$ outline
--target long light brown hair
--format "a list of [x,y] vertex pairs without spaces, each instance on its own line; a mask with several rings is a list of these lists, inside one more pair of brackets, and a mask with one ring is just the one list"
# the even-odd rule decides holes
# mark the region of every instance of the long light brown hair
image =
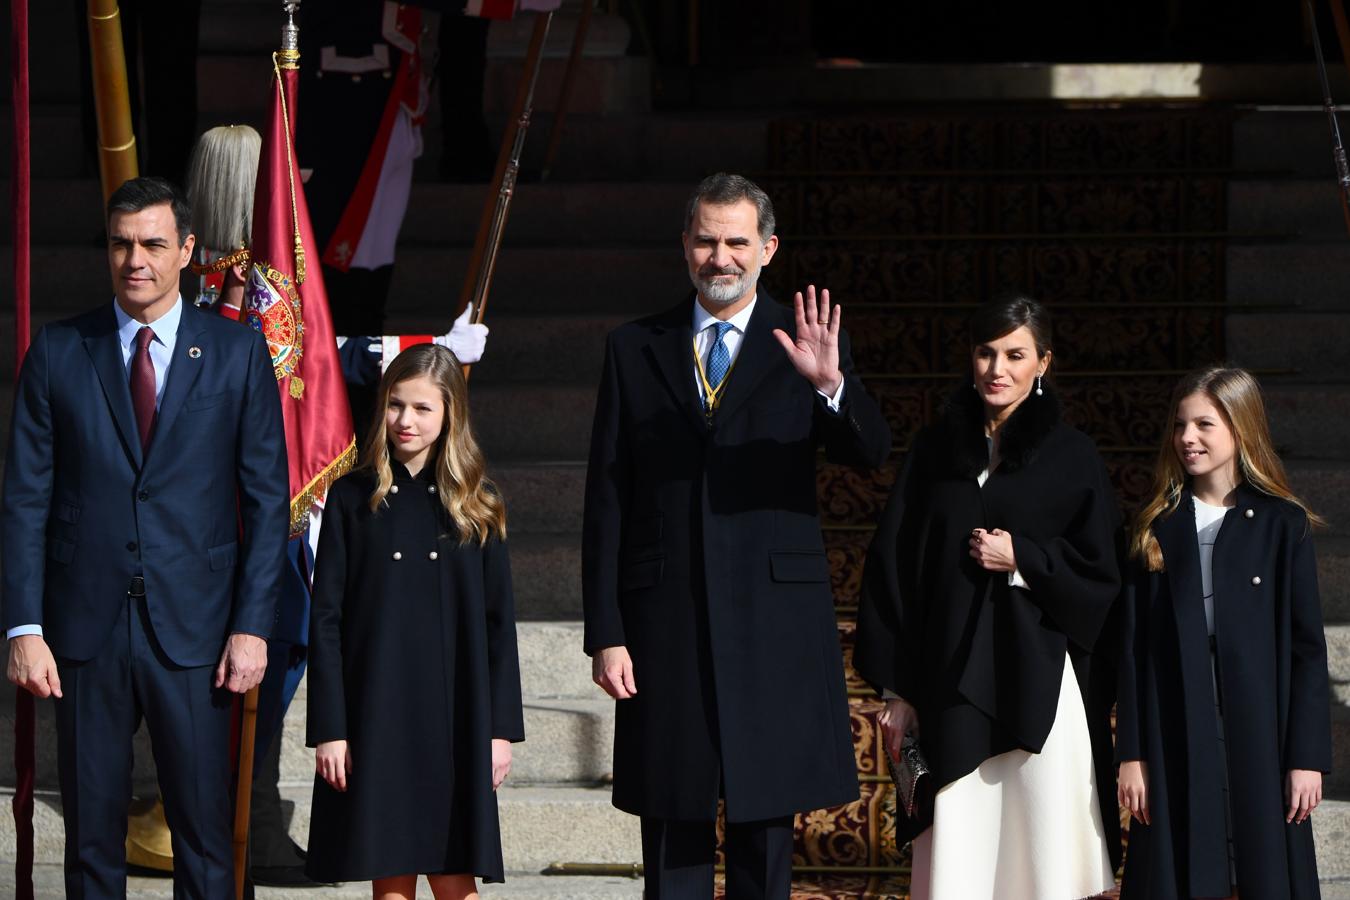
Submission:
[[1174,428],[1181,400],[1194,394],[1203,394],[1215,405],[1234,437],[1238,472],[1241,479],[1263,493],[1292,502],[1305,512],[1310,526],[1320,526],[1325,522],[1290,490],[1284,466],[1274,450],[1259,384],[1251,374],[1240,368],[1213,367],[1194,371],[1183,377],[1174,390],[1170,403],[1170,416],[1163,431],[1162,443],[1155,467],[1150,497],[1137,518],[1130,545],[1131,556],[1145,563],[1150,571],[1163,571],[1164,559],[1152,527],[1157,520],[1177,509],[1188,480],[1174,446]]
[[485,475],[485,460],[470,427],[467,388],[460,364],[451,351],[435,344],[420,344],[403,351],[391,362],[380,383],[375,417],[363,445],[359,466],[375,475],[376,485],[369,499],[370,510],[377,512],[386,499],[393,481],[386,418],[390,395],[395,385],[413,378],[426,377],[439,389],[445,408],[442,430],[425,465],[433,469],[440,500],[458,531],[461,545],[473,540],[483,545],[492,536],[506,538],[505,504],[495,486]]

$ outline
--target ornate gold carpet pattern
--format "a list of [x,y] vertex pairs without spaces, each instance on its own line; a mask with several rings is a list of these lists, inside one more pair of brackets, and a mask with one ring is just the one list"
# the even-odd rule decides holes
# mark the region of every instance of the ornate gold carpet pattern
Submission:
[[[771,170],[758,176],[776,204],[782,248],[763,278],[780,299],[809,283],[828,288],[843,306],[857,366],[888,417],[897,447],[891,465],[876,474],[833,465],[821,466],[818,487],[846,661],[850,659],[858,588],[865,551],[905,448],[969,368],[962,323],[973,305],[1004,289],[1022,289],[1049,305],[1053,312],[1056,380],[1070,421],[1096,438],[1128,507],[1145,491],[1170,389],[1183,370],[1223,358],[1225,246],[1244,236],[1225,234],[1232,123],[1230,110],[1206,106],[1088,107],[1038,105],[958,110],[919,109],[830,118],[796,117],[776,122],[769,133]],[[850,668],[848,685],[862,793],[859,802],[798,817],[794,897],[804,900],[906,896],[908,848],[894,845],[894,793],[886,774],[875,716],[881,705]]]

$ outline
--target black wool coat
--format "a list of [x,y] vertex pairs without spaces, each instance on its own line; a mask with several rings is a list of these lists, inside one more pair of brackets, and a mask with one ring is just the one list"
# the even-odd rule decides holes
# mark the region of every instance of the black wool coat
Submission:
[[[1090,696],[1091,653],[1120,589],[1117,555],[1118,507],[1104,466],[1090,438],[1060,421],[1059,405],[1048,385],[1043,396],[1030,395],[1012,414],[1000,437],[1000,463],[981,489],[976,478],[989,464],[981,400],[968,385],[956,392],[939,421],[918,434],[868,550],[853,665],[877,690],[889,689],[917,707],[921,745],[940,788],[975,770],[985,760],[1014,749],[1039,752],[1054,722],[1067,651],[1084,697]],[[1011,533],[1016,561],[1029,589],[1009,586],[1007,573],[985,571],[969,554],[969,537],[977,526]],[[1115,816],[1114,786],[1099,785],[1109,820]],[[1088,723],[1091,732],[1110,727],[1104,716]],[[1109,738],[1092,742],[1109,754]]]
[[720,407],[711,424],[705,419],[696,385],[692,327],[693,296],[667,312],[624,325],[609,335],[593,430],[585,499],[583,566],[586,652],[625,645],[633,660],[637,695],[617,703],[613,799],[619,809],[660,819],[711,820],[723,790],[729,821],[753,821],[852,801],[858,794],[841,652],[817,508],[816,473],[820,445],[832,460],[870,467],[881,465],[889,450],[889,428],[854,372],[846,336],[841,333],[841,367],[846,380],[838,415],[792,367],[771,333],[775,327],[794,334],[792,319],[761,289]]
[[[1241,896],[1274,900],[1320,896],[1311,822],[1285,824],[1284,777],[1288,769],[1331,771],[1329,675],[1313,548],[1305,513],[1297,506],[1244,485],[1238,488],[1236,506],[1224,516],[1212,558],[1218,681],[1223,704],[1237,883]],[[1155,523],[1154,531],[1164,556],[1165,571],[1152,573],[1133,565],[1124,595],[1117,739],[1117,758],[1146,762],[1151,826],[1132,821],[1122,897],[1140,900],[1226,895],[1229,876],[1217,725],[1192,495],[1186,490],[1176,510]]]
[[341,794],[316,775],[307,872],[320,881],[351,881],[413,873],[471,873],[489,880],[503,880],[497,803],[491,776],[491,739],[523,740],[523,718],[511,578],[506,543],[495,539],[462,545],[426,470],[414,478],[394,462],[394,489],[378,513],[368,507],[374,476],[362,470],[342,478],[329,490],[316,560],[309,650],[307,744],[348,739],[353,761],[347,792]]

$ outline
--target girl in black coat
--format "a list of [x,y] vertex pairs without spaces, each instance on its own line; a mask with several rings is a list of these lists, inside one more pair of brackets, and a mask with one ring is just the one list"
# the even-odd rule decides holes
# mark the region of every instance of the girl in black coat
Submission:
[[[971,318],[972,384],[958,388],[939,421],[916,437],[868,553],[854,659],[856,670],[889,698],[879,718],[888,752],[895,757],[906,732],[917,735],[937,789],[932,825],[914,838],[912,896],[926,900],[1074,900],[1114,887],[1106,822],[1116,814],[1110,775],[1109,727],[1103,714],[1094,739],[1087,712],[1090,655],[1120,588],[1116,552],[1117,504],[1104,466],[1090,438],[1062,422],[1053,389],[1043,378],[1051,359],[1047,316],[1034,301],[1017,298],[987,304]],[[1099,777],[1093,750],[1106,763]],[[1103,817],[1102,792],[1110,808]]]
[[316,562],[311,620],[307,743],[318,748],[307,872],[319,882],[373,880],[375,897],[414,897],[418,873],[427,875],[437,900],[477,898],[474,876],[501,881],[503,869],[495,791],[510,770],[511,742],[523,740],[521,693],[503,502],[484,474],[483,458],[469,428],[466,386],[457,359],[445,348],[427,344],[409,349],[393,360],[380,385],[380,410],[363,448],[361,468],[335,483],[328,494]]
[[1331,768],[1329,676],[1310,527],[1321,522],[1290,492],[1282,464],[1273,450],[1259,388],[1247,371],[1217,368],[1191,374],[1178,385],[1172,401],[1173,421],[1158,460],[1151,500],[1142,511],[1131,541],[1133,564],[1124,595],[1117,740],[1120,803],[1133,815],[1122,894],[1127,900],[1241,896],[1271,900],[1320,896],[1310,815],[1320,801],[1322,774]]

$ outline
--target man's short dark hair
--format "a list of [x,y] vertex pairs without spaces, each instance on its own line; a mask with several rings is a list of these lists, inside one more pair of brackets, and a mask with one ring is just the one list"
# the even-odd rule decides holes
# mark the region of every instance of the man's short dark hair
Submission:
[[766,193],[756,184],[743,176],[720,172],[703,179],[687,203],[684,231],[688,234],[696,209],[700,203],[715,205],[731,205],[747,199],[757,208],[758,232],[761,242],[766,242],[774,233],[776,223],[772,202]]
[[107,204],[107,218],[110,223],[113,212],[136,213],[153,206],[168,204],[173,214],[179,247],[183,246],[191,230],[191,206],[184,192],[165,178],[147,176],[130,179],[122,184],[110,197]]

